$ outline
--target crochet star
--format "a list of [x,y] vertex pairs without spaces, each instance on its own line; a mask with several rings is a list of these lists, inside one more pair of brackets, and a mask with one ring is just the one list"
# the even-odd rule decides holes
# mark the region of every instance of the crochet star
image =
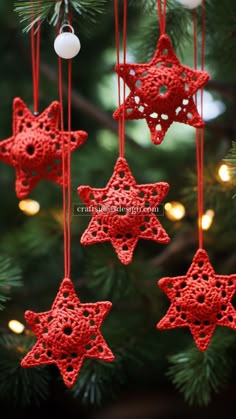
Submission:
[[[73,151],[84,143],[87,138],[87,133],[83,131],[73,131],[71,132],[61,131],[59,127],[60,121],[60,103],[56,101],[52,102],[41,114],[37,115],[32,114],[22,99],[17,97],[13,101],[13,136],[0,142],[0,160],[14,167],[16,172],[16,177],[15,188],[16,194],[19,199],[25,198],[36,185],[43,179],[49,180],[63,186],[62,165],[62,159],[63,151],[69,150]],[[67,166],[67,161],[64,165]]]
[[108,347],[100,331],[101,324],[113,305],[109,302],[81,303],[75,292],[72,281],[66,277],[62,282],[50,311],[40,313],[36,313],[29,310],[25,312],[25,319],[37,337],[37,341],[31,350],[26,355],[21,362],[21,367],[31,367],[46,364],[56,364],[67,387],[72,387],[76,380],[85,357],[96,358],[108,362],[114,361],[114,355]]
[[132,259],[134,249],[139,239],[153,240],[160,243],[168,243],[170,239],[166,232],[159,221],[156,215],[160,209],[159,205],[169,190],[169,185],[164,182],[137,185],[137,184],[124,157],[119,157],[114,168],[114,172],[106,187],[101,189],[95,188],[88,186],[81,186],[76,190],[90,212],[92,217],[88,226],[82,235],[81,239],[81,243],[85,245],[95,244],[93,243],[110,241],[116,252],[118,257],[123,264],[129,264]]
[[118,75],[123,78],[130,90],[125,102],[118,107],[113,114],[114,119],[119,119],[125,111],[124,117],[129,120],[140,119],[145,119],[149,128],[153,144],[161,144],[168,129],[174,121],[190,125],[194,127],[204,127],[204,122],[197,110],[193,97],[197,90],[203,87],[209,78],[209,74],[204,71],[195,70],[181,64],[174,51],[170,40],[166,33],[159,38],[156,51],[153,57],[149,63],[141,64],[133,64],[125,63],[116,65],[115,69]]
[[165,316],[161,319],[157,325],[157,329],[169,329],[188,326],[190,330],[197,346],[200,351],[204,352],[207,348],[211,338],[217,325],[222,326],[226,326],[236,330],[236,312],[231,302],[233,296],[235,292],[236,280],[236,274],[228,275],[217,275],[214,271],[206,251],[199,248],[194,257],[186,276],[168,277],[160,279],[158,283],[159,287],[164,291],[171,301],[171,304]]

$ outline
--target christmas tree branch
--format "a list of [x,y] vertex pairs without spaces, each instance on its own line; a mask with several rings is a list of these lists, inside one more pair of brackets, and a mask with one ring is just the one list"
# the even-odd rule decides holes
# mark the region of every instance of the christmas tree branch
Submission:
[[213,337],[209,348],[203,353],[199,351],[196,347],[192,347],[184,352],[173,355],[169,357],[169,361],[170,365],[167,374],[179,392],[182,393],[187,403],[191,405],[205,406],[208,405],[212,398],[213,394],[219,393],[219,392],[227,383],[229,379],[233,364],[231,351],[233,346],[235,345],[235,336],[226,332],[228,331],[217,331]]
[[55,26],[59,23],[63,23],[63,21],[68,21],[74,14],[86,17],[87,22],[96,22],[96,14],[104,12],[104,7],[107,1],[108,0],[38,0],[26,1],[18,0],[15,4],[14,10],[18,15],[21,23],[26,25],[23,30],[23,32],[29,32],[32,27],[38,22],[41,24],[47,20],[49,24]]

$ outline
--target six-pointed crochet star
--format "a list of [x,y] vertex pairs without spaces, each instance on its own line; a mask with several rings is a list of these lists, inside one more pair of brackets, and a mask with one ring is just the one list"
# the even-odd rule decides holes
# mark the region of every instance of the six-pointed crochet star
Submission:
[[82,235],[81,240],[81,244],[88,245],[100,242],[110,241],[114,248],[118,257],[123,264],[129,264],[132,260],[134,249],[139,239],[153,240],[160,243],[168,243],[170,239],[168,235],[162,226],[156,215],[161,208],[158,206],[166,195],[169,189],[168,183],[162,182],[151,184],[137,184],[132,174],[125,158],[119,157],[114,168],[114,171],[106,187],[101,189],[95,188],[88,186],[80,186],[77,190],[79,195],[91,213],[92,217],[88,226]]
[[25,311],[25,317],[27,322],[37,337],[37,341],[33,347],[21,361],[21,367],[31,367],[46,364],[56,364],[67,387],[72,387],[77,379],[80,370],[85,357],[96,358],[108,362],[114,361],[114,355],[107,345],[101,333],[100,328],[104,320],[111,308],[112,304],[108,301],[92,303],[81,303],[75,291],[72,281],[66,277],[62,282],[50,311],[38,313],[30,311]]
[[204,127],[204,121],[200,116],[194,102],[193,95],[206,84],[209,78],[209,74],[205,71],[195,70],[181,64],[174,51],[169,37],[164,33],[158,40],[156,52],[150,62],[143,64],[133,64],[125,63],[116,65],[115,69],[118,75],[123,78],[130,90],[125,102],[118,107],[113,114],[114,119],[119,119],[125,113],[124,117],[131,120],[138,119],[145,119],[148,125],[151,135],[152,142],[159,145],[163,140],[166,133],[171,124],[175,121],[193,126],[194,127]]
[[[60,104],[56,101],[52,102],[42,113],[36,116],[30,112],[23,100],[16,97],[13,101],[13,136],[0,142],[0,160],[14,167],[16,172],[16,177],[15,188],[16,194],[19,199],[25,198],[38,183],[44,179],[55,182],[60,185],[66,184],[65,180],[62,175],[62,159],[63,153],[68,153],[68,150],[73,151],[84,143],[87,138],[87,133],[81,130],[77,131],[68,132],[60,130]],[[67,170],[67,161],[65,158],[65,170]]]
[[180,327],[189,327],[196,344],[200,351],[205,351],[209,344],[210,340],[217,325],[222,326],[226,326],[236,330],[236,311],[231,302],[236,289],[236,274],[228,275],[219,275],[215,274],[207,253],[202,249],[198,249],[194,257],[191,265],[186,275],[174,277],[168,277],[160,279],[158,283],[159,287],[164,291],[171,301],[171,304],[165,316],[157,324],[157,329],[170,329]]

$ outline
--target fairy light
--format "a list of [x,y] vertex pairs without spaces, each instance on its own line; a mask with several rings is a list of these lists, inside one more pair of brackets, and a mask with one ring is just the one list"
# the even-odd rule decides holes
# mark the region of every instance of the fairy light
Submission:
[[203,231],[204,230],[208,230],[211,226],[213,222],[213,219],[215,214],[213,210],[209,209],[203,214],[201,222]]
[[37,214],[38,213],[40,209],[40,205],[37,201],[30,199],[24,199],[26,200],[21,200],[18,205],[21,211],[25,213],[25,214],[29,216],[33,216]]
[[16,320],[11,320],[8,322],[8,326],[10,330],[16,334],[20,334],[24,331],[25,327],[23,324]]
[[165,207],[165,211],[167,218],[168,218],[172,221],[178,221],[182,219],[185,215],[186,211],[185,212],[185,207],[180,202],[174,201],[173,202],[169,202],[165,204],[164,209]]
[[224,182],[229,182],[231,179],[229,168],[227,164],[223,163],[224,164],[221,164],[218,170],[218,174],[221,181]]

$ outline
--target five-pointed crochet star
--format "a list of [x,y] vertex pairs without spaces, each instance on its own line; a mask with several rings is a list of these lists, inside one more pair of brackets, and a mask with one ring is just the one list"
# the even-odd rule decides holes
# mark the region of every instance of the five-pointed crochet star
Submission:
[[171,304],[165,316],[161,319],[157,325],[157,329],[169,329],[188,326],[199,350],[204,352],[207,348],[216,326],[226,326],[236,330],[236,311],[231,302],[236,289],[236,274],[228,275],[216,275],[210,262],[206,251],[199,248],[194,257],[191,265],[186,275],[172,278],[168,277],[160,279],[158,283],[159,287],[164,291],[171,301]]
[[[15,186],[16,194],[19,199],[25,198],[36,185],[43,179],[49,180],[63,186],[62,165],[62,160],[63,152],[68,152],[68,145],[70,151],[73,151],[84,143],[87,138],[87,133],[83,131],[71,131],[73,132],[60,131],[60,104],[56,101],[52,102],[42,113],[37,116],[33,115],[27,107],[25,103],[19,98],[15,98],[13,102],[13,136],[0,142],[0,160],[14,167],[16,171],[16,179]],[[65,165],[65,170],[67,165],[67,159]]]
[[109,301],[93,303],[81,303],[75,292],[72,281],[66,277],[62,282],[51,309],[47,312],[37,313],[30,311],[25,311],[25,318],[37,338],[37,342],[22,360],[21,367],[31,367],[46,364],[56,364],[67,387],[72,387],[76,380],[85,357],[96,358],[108,362],[114,361],[114,355],[108,347],[100,331],[101,326],[112,305]]
[[145,119],[148,125],[151,135],[152,142],[155,144],[161,144],[168,129],[174,121],[190,125],[194,127],[204,127],[204,122],[197,110],[193,97],[197,90],[203,87],[209,78],[209,74],[204,71],[195,70],[181,64],[174,51],[169,37],[164,33],[159,39],[156,51],[150,62],[145,64],[132,64],[126,63],[116,65],[115,69],[118,75],[122,78],[129,88],[130,92],[125,100],[124,104],[120,105],[113,114],[114,119],[119,119],[125,111],[124,117],[131,120],[138,119]]
[[156,215],[159,209],[158,206],[166,195],[169,189],[169,185],[164,182],[137,185],[137,184],[124,157],[118,157],[113,174],[105,188],[100,189],[87,186],[81,186],[77,189],[78,193],[90,211],[92,217],[88,226],[81,238],[81,244],[88,245],[100,242],[110,241],[114,248],[118,257],[123,264],[129,264],[132,259],[134,249],[139,239],[153,240],[160,243],[168,243],[170,239],[166,232],[160,223]]

